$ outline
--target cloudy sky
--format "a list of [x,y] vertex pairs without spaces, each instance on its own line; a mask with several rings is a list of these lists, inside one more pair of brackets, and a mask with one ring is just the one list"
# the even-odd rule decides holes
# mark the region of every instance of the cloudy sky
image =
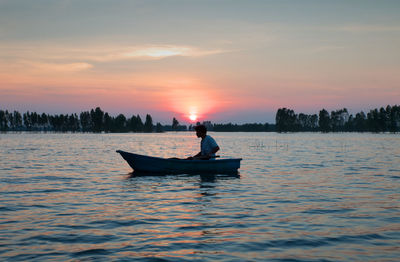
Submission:
[[155,122],[170,123],[173,116],[189,124],[189,115],[196,115],[198,119],[222,123],[267,122],[273,123],[276,110],[281,107],[289,107],[299,113],[317,113],[321,109],[333,110],[345,107],[353,113],[400,102],[400,1],[338,0],[223,1],[166,0],[162,1],[48,0],[0,0],[0,109],[54,113],[76,113],[99,106],[112,114],[123,113],[127,115],[151,113]]

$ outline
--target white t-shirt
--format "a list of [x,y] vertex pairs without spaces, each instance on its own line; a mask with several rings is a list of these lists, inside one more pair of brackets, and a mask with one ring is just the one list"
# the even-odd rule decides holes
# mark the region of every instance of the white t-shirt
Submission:
[[214,139],[210,136],[208,135],[207,134],[205,138],[201,140],[201,153],[202,155],[206,155],[210,154],[210,155],[211,156],[215,156],[215,153],[211,154],[210,153],[212,152],[212,148],[213,149],[218,146],[218,145]]

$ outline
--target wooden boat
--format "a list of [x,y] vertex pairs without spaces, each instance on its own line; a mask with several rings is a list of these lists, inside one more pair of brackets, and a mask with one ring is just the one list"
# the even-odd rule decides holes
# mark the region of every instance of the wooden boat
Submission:
[[229,159],[207,160],[197,160],[175,159],[171,159],[156,157],[141,155],[118,150],[119,151],[115,151],[120,154],[127,162],[131,166],[135,172],[164,173],[215,173],[231,173],[236,172],[240,168],[240,164],[241,158]]

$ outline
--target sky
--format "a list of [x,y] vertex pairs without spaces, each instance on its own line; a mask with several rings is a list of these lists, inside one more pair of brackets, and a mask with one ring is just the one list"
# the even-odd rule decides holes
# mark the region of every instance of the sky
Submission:
[[297,113],[318,113],[323,107],[329,111],[344,108],[353,113],[400,103],[400,1],[396,0],[334,0],[225,1],[163,0],[158,1],[96,0],[0,0],[0,109],[43,112],[52,114],[77,113],[99,107],[113,115],[122,113],[127,116],[151,114],[154,122],[171,123],[174,116],[182,123],[206,120],[218,123],[274,123],[276,110],[283,107],[293,109]]

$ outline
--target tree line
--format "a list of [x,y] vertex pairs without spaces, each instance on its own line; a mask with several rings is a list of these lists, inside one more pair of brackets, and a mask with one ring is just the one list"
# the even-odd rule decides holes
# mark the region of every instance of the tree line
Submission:
[[270,132],[275,131],[275,126],[272,124],[267,123],[263,124],[259,123],[248,123],[240,125],[241,124],[235,124],[229,123],[227,124],[214,124],[210,130],[218,132]]
[[129,118],[125,117],[122,113],[113,118],[109,113],[102,111],[100,107],[88,111],[84,111],[79,114],[61,114],[51,115],[43,113],[39,114],[35,112],[27,112],[22,114],[17,111],[12,112],[0,110],[0,131],[45,131],[68,132],[94,132],[96,133],[103,132],[159,132],[177,130],[187,130],[186,126],[179,125],[179,123],[175,118],[171,126],[166,125],[164,126],[159,123],[154,125],[151,115],[147,114],[144,123],[139,115],[133,115]]
[[400,106],[395,105],[393,106],[388,105],[386,108],[382,107],[378,109],[372,109],[366,114],[362,111],[358,113],[354,116],[348,112],[346,108],[329,112],[324,109],[320,110],[318,115],[314,114],[310,115],[301,113],[297,115],[292,109],[282,108],[278,109],[276,115],[276,132],[302,132],[306,131],[327,132],[400,132]]
[[[400,132],[400,106],[395,105],[393,106],[388,105],[384,108],[370,110],[367,114],[360,112],[354,116],[350,114],[346,108],[329,112],[324,109],[320,110],[318,115],[314,114],[310,115],[301,113],[297,115],[292,109],[284,108],[278,109],[275,117],[276,123],[274,124],[249,123],[240,125],[231,123],[225,124],[213,124],[208,121],[203,122],[210,131],[223,132],[312,132]],[[162,125],[159,123],[154,124],[151,115],[147,114],[144,123],[139,115],[132,115],[129,119],[122,114],[120,114],[115,117],[106,112],[102,111],[99,106],[89,111],[84,111],[79,114],[67,114],[51,115],[43,113],[39,114],[35,112],[27,112],[22,114],[17,111],[12,112],[0,110],[0,131],[45,131],[68,132],[105,132],[110,133],[119,132],[149,132],[182,131],[193,130],[193,126],[180,125],[177,119],[173,118],[171,125]]]

